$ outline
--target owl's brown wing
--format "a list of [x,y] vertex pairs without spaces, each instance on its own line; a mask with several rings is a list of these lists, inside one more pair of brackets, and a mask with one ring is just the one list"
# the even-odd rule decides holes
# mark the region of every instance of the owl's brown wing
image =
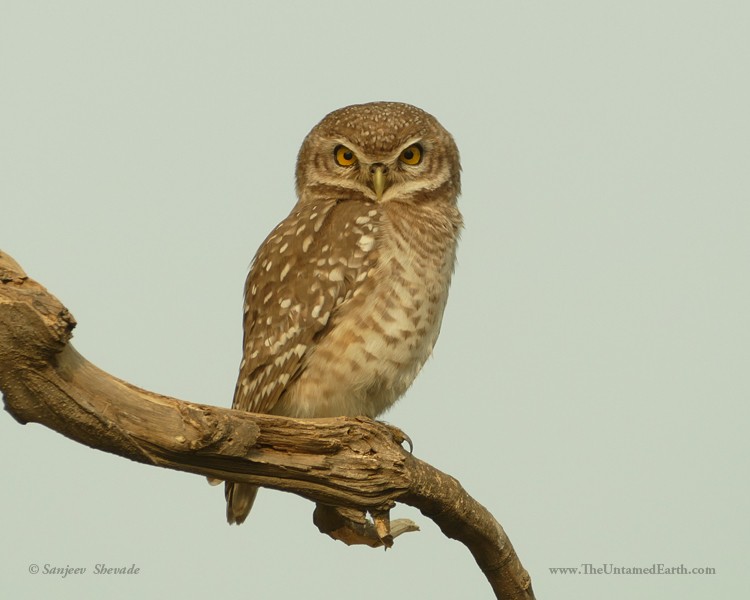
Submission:
[[264,242],[256,255],[246,282],[245,292],[243,357],[232,408],[254,412],[270,413],[286,390],[305,368],[306,358],[330,326],[332,317],[351,296],[355,287],[365,279],[376,260],[377,211],[371,203],[328,201],[298,205],[286,219],[279,224]]

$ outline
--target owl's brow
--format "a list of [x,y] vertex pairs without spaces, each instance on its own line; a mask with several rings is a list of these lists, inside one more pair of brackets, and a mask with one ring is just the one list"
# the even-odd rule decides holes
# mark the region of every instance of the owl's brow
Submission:
[[366,155],[366,153],[361,146],[357,144],[346,138],[340,137],[333,137],[328,139],[331,143],[332,147],[336,147],[338,145],[342,145],[346,147],[355,152],[358,156]]
[[421,136],[413,136],[405,142],[399,146],[394,155],[394,158],[398,156],[404,150],[410,146],[417,143],[424,144],[423,137]]

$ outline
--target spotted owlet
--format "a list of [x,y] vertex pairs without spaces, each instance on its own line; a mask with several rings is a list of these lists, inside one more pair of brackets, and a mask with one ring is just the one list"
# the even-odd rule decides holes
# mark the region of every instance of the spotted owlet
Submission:
[[[233,402],[234,409],[294,417],[377,416],[389,408],[408,388],[431,353],[439,333],[453,269],[462,219],[456,203],[460,190],[460,158],[452,136],[431,115],[411,105],[390,101],[349,106],[330,113],[308,133],[299,152],[296,169],[297,204],[262,244],[255,257],[245,284],[243,356]],[[227,516],[229,523],[243,523],[252,506],[258,488],[249,484],[226,482]]]

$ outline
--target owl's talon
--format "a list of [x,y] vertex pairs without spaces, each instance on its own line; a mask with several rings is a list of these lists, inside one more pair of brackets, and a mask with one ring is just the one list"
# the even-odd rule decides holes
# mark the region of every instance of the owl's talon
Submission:
[[383,421],[376,421],[388,428],[394,440],[397,444],[402,445],[405,441],[409,446],[409,454],[413,454],[413,443],[411,439],[404,431],[397,427],[393,425]]
[[401,432],[404,437],[404,439],[399,443],[401,444],[405,441],[409,446],[409,455],[413,454],[413,444],[411,438],[406,434],[403,431]]
[[380,512],[382,511],[371,512],[372,517],[376,534],[386,549],[393,547],[393,537],[390,530],[390,514],[388,510]]

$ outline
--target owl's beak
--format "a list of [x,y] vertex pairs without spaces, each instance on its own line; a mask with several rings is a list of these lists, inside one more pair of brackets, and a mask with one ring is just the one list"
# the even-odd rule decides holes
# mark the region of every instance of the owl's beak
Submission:
[[372,170],[372,178],[373,188],[375,192],[377,201],[380,202],[382,198],[383,193],[386,187],[386,179],[385,170],[383,165],[376,165]]

